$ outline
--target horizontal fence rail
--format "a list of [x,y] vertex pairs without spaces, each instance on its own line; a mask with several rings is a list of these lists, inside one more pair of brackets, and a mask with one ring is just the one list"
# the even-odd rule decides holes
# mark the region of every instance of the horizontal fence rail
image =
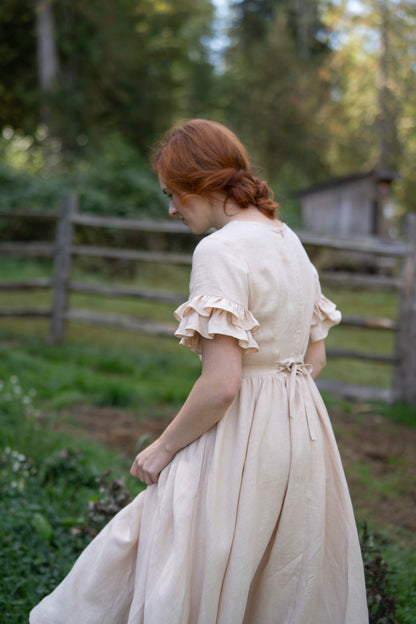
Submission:
[[176,324],[160,323],[123,315],[115,314],[93,312],[85,310],[72,309],[65,312],[65,319],[72,321],[96,326],[98,325],[106,327],[140,332],[148,335],[159,336],[172,337],[177,326]]
[[157,263],[165,263],[169,262],[173,264],[184,265],[191,265],[193,255],[189,254],[165,252],[139,251],[128,249],[117,249],[109,247],[99,247],[88,245],[72,245],[69,250],[72,255],[77,255],[91,257],[118,259],[132,261],[143,261]]
[[358,289],[376,291],[399,291],[401,280],[393,277],[377,275],[363,275],[344,272],[332,271],[323,271],[320,275],[320,280],[323,285],[333,287],[347,286],[354,289]]
[[55,255],[56,245],[52,243],[44,242],[2,243],[0,241],[0,255],[7,257],[48,257],[53,258]]
[[[62,215],[24,212],[10,213],[0,210],[0,218],[56,222],[57,233],[55,242],[0,242],[0,257],[26,257],[55,258],[54,280],[41,278],[18,281],[0,281],[0,292],[32,291],[37,289],[52,290],[53,300],[51,309],[27,307],[16,308],[4,307],[0,310],[0,318],[19,317],[48,318],[50,322],[50,342],[63,341],[65,322],[71,322],[122,329],[158,336],[173,336],[176,326],[172,323],[160,323],[127,315],[103,313],[72,308],[68,302],[69,295],[73,293],[107,297],[128,298],[174,305],[178,305],[187,299],[185,294],[148,289],[85,283],[70,279],[71,259],[78,256],[140,262],[165,263],[189,266],[192,262],[192,254],[173,252],[78,244],[73,243],[73,230],[75,226],[174,235],[190,234],[188,228],[181,223],[162,220],[130,219],[113,216],[101,216],[78,213],[76,196],[64,197]],[[355,350],[328,348],[327,357],[358,359],[383,364],[393,365],[393,389],[368,388],[319,379],[319,387],[348,398],[391,400],[397,398],[416,405],[416,363],[409,351],[416,352],[415,312],[416,308],[416,215],[411,215],[407,229],[407,240],[386,241],[373,237],[352,239],[316,235],[309,232],[296,231],[304,246],[322,247],[342,252],[374,255],[400,259],[404,265],[401,279],[382,275],[363,275],[338,271],[323,271],[320,276],[323,286],[399,292],[399,321],[380,317],[343,316],[342,326],[370,330],[395,332],[396,346],[394,354],[373,353]]]

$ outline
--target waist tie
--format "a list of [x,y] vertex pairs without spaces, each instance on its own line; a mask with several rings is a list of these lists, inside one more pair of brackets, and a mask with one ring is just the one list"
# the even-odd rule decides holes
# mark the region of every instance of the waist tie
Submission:
[[[289,410],[290,418],[295,418],[295,404],[296,382],[296,377],[301,376],[308,377],[312,371],[312,365],[308,364],[301,360],[294,360],[289,358],[284,360],[279,361],[276,366],[277,372],[288,373],[289,375]],[[307,402],[304,401],[302,396],[303,407],[304,407],[309,433],[311,440],[316,440],[316,436],[314,424],[315,416]]]

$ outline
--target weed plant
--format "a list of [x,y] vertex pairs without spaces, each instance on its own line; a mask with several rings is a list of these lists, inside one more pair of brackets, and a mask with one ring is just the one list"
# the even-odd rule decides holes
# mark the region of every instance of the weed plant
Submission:
[[[115,506],[113,492],[120,492],[116,502],[127,502],[126,488],[122,490],[120,480],[114,479],[119,487],[110,486],[108,495],[103,494],[104,482],[97,479],[105,467],[111,465],[120,470],[123,461],[105,448],[92,444],[82,443],[74,438],[57,436],[48,430],[46,419],[39,408],[35,406],[37,395],[33,388],[25,389],[17,375],[13,375],[0,383],[0,517],[0,567],[2,571],[0,578],[0,621],[15,624],[27,621],[30,608],[55,587],[69,570],[75,559],[92,537],[82,527],[89,525],[99,530],[111,513],[119,509]],[[102,515],[91,516],[90,511],[98,504]],[[107,514],[102,516],[108,502],[114,501]],[[137,484],[132,490],[139,491]],[[120,498],[121,489],[124,497]]]
[[369,612],[369,624],[395,624],[397,603],[396,588],[393,580],[394,574],[382,556],[375,543],[375,537],[369,530],[366,522],[361,529],[360,536],[361,549],[363,558],[366,582],[367,596],[367,601]]

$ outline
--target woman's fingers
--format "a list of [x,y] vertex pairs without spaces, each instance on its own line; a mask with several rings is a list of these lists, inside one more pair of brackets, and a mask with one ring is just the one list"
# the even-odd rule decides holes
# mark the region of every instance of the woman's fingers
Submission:
[[138,462],[136,458],[130,470],[130,474],[135,477],[136,477],[147,485],[157,482],[158,476],[155,472],[151,472],[147,470]]
[[135,459],[129,472],[134,476],[138,478],[147,485],[157,483],[160,473],[170,462],[173,458],[174,454],[168,453],[158,441],[156,441],[143,451],[138,454]]

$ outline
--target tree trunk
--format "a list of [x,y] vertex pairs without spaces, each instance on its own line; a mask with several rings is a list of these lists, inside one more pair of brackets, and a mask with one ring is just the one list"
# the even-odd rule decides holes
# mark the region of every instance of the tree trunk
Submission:
[[45,169],[49,174],[53,169],[56,159],[54,144],[54,133],[52,129],[52,112],[49,97],[57,86],[58,80],[59,67],[56,44],[55,25],[52,4],[53,0],[35,0],[36,4],[36,22],[37,56],[39,86],[41,94],[40,115],[40,122],[44,125],[46,132],[46,138],[44,144],[44,151]]
[[380,35],[381,47],[378,72],[377,88],[378,92],[378,132],[379,154],[379,165],[381,169],[387,168],[389,160],[388,129],[389,120],[388,101],[388,59],[389,49],[388,16],[388,10],[385,1],[383,0],[379,3],[381,20],[380,27]]

